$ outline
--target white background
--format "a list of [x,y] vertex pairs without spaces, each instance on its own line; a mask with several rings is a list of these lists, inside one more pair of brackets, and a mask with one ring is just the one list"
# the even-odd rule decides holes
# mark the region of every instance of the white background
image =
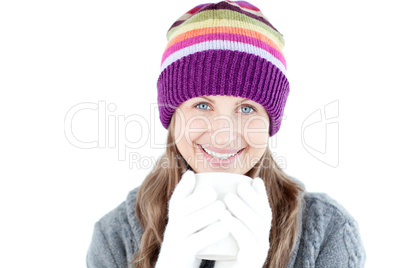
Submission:
[[[151,168],[152,161],[162,154],[167,132],[152,109],[157,97],[156,85],[161,57],[166,44],[166,32],[176,19],[203,1],[2,1],[0,5],[0,112],[1,120],[0,141],[1,145],[0,192],[1,219],[0,224],[0,267],[85,267],[85,257],[96,221],[123,201],[130,190],[140,184]],[[286,106],[284,120],[272,148],[287,173],[303,181],[309,191],[326,192],[344,206],[358,222],[367,254],[366,267],[394,267],[400,263],[401,225],[400,162],[401,138],[401,66],[400,8],[396,1],[256,1],[250,2],[259,7],[272,24],[285,36],[284,52],[287,63],[291,91]],[[73,107],[84,103],[114,105],[116,109],[105,113],[111,121],[98,120],[98,110],[78,111],[66,131],[65,119]],[[99,140],[99,148],[83,149],[67,137],[65,131],[73,132],[75,139],[87,142]],[[306,123],[326,107],[333,118],[327,120],[323,112],[321,121],[307,128]],[[153,126],[141,129],[139,123],[128,123],[129,116],[143,117],[144,122],[153,122]],[[142,140],[144,144],[135,149],[114,147],[112,141],[123,145]],[[106,131],[118,134],[102,144],[102,136]],[[129,154],[139,156],[130,169]],[[117,129],[107,122],[122,121]],[[98,131],[98,121],[106,125]]]

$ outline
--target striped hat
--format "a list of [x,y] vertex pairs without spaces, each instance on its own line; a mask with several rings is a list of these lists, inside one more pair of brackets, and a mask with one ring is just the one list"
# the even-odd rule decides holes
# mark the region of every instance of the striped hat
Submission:
[[174,111],[182,102],[195,97],[206,95],[224,95],[247,98],[260,104],[265,108],[270,119],[269,135],[273,136],[280,128],[285,105],[289,92],[289,83],[286,76],[286,63],[282,50],[284,46],[283,34],[279,33],[257,7],[245,1],[226,1],[215,3],[201,4],[188,11],[174,22],[167,33],[168,44],[163,54],[157,83],[160,118],[163,126],[167,129]]

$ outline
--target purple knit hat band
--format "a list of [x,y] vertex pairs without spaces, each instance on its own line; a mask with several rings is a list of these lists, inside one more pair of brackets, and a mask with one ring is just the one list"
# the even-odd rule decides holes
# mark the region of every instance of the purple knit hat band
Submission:
[[283,36],[271,25],[258,8],[245,1],[222,1],[220,2],[200,5],[187,12],[176,21],[168,31],[168,44],[163,55],[161,65],[161,72],[157,82],[160,119],[163,126],[167,129],[174,112],[179,105],[187,100],[195,97],[223,95],[246,98],[255,101],[265,108],[270,119],[269,135],[274,136],[280,128],[284,109],[289,92],[289,83],[286,77],[286,63],[282,51],[284,44]]

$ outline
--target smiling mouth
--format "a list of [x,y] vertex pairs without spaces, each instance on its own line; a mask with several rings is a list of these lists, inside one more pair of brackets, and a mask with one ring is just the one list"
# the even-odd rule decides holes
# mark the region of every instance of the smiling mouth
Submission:
[[203,150],[206,153],[212,157],[217,158],[215,159],[220,159],[224,160],[233,157],[238,154],[244,150],[244,148],[241,149],[235,153],[227,154],[222,154],[211,151],[203,147],[202,145],[198,144],[199,148]]

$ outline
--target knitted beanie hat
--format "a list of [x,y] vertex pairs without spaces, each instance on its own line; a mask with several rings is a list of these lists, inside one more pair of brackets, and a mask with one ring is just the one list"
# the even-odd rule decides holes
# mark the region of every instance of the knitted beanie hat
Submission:
[[269,136],[272,136],[277,133],[280,127],[285,105],[289,92],[289,83],[286,76],[287,67],[283,53],[284,41],[283,35],[279,33],[257,7],[245,1],[231,1],[227,0],[216,3],[201,4],[188,11],[174,22],[167,33],[168,44],[163,54],[157,83],[160,118],[163,126],[167,129],[174,111],[182,102],[195,97],[206,95],[223,95],[246,98],[255,101],[265,108],[270,120]]

